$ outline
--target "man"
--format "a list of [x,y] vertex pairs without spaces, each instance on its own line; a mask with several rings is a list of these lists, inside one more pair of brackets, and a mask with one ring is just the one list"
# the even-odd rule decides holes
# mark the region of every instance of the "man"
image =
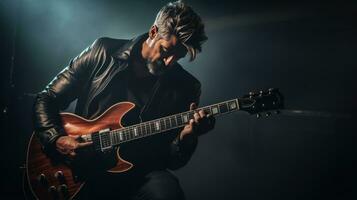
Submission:
[[[34,123],[35,131],[43,146],[44,151],[50,156],[60,153],[75,161],[87,156],[78,153],[81,148],[90,145],[90,143],[81,143],[74,138],[66,135],[61,123],[59,112],[77,98],[75,113],[87,119],[94,119],[115,103],[123,101],[129,101],[136,104],[136,111],[129,113],[123,121],[124,125],[132,124],[139,121],[145,121],[196,108],[199,101],[200,91],[200,82],[182,68],[176,61],[188,54],[193,61],[201,48],[202,43],[207,40],[204,30],[204,26],[199,16],[188,6],[179,1],[173,3],[169,3],[160,10],[149,32],[129,41],[125,40],[106,38],[98,39],[78,56],[72,60],[69,65],[52,80],[43,91],[39,93],[34,106]],[[81,168],[86,176],[86,184],[79,197],[96,199],[106,197],[125,199],[185,199],[177,179],[166,169],[178,169],[187,163],[195,149],[197,144],[197,136],[205,133],[214,128],[214,118],[201,111],[196,111],[193,118],[182,130],[174,130],[164,136],[147,139],[127,146],[128,152],[135,157],[135,167],[123,175],[109,175],[100,170],[99,163],[106,162],[108,155],[90,156],[92,163]]]

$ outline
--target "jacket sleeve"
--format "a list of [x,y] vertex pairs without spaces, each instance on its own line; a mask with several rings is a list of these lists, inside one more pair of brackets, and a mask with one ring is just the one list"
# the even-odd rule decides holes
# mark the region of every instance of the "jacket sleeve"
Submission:
[[42,146],[46,153],[53,153],[55,149],[55,141],[61,136],[66,135],[65,131],[64,131],[59,113],[60,110],[66,108],[75,98],[76,100],[78,94],[81,89],[82,83],[89,77],[88,73],[89,67],[93,65],[93,59],[100,44],[100,39],[97,39],[93,44],[76,57],[70,61],[69,65],[65,68],[46,86],[44,90],[38,93],[33,106],[33,121],[35,134],[39,139]]
[[[170,155],[169,164],[168,168],[174,170],[178,169],[186,165],[190,159],[196,148],[198,143],[198,138],[197,134],[186,136],[182,141],[179,139],[179,135],[182,129],[179,129],[177,136],[172,142],[170,146]],[[199,105],[199,101],[201,93],[201,86],[199,82],[195,85],[195,89],[190,102],[191,103],[195,102],[197,106]]]

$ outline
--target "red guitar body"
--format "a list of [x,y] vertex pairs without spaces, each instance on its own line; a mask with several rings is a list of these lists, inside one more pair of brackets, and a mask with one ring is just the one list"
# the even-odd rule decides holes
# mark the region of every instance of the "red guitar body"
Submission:
[[[28,183],[31,191],[36,199],[73,199],[85,183],[82,181],[77,181],[69,166],[62,162],[53,162],[43,151],[38,139],[32,134],[28,147],[26,165]],[[129,111],[135,107],[134,103],[126,102],[122,102],[114,105],[107,110],[100,116],[97,118],[92,120],[88,120],[74,114],[68,113],[61,113],[63,126],[67,134],[70,135],[81,136],[87,134],[94,133],[107,128],[114,129],[122,128],[121,121],[122,117]],[[119,154],[119,147],[117,150],[117,165],[107,171],[111,173],[119,173],[124,172],[133,167],[133,164],[122,159]]]

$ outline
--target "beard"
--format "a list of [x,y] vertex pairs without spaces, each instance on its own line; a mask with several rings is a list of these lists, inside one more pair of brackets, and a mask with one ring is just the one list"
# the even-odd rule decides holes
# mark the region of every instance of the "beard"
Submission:
[[146,64],[147,68],[152,75],[158,76],[163,74],[166,70],[166,68],[163,61],[162,60],[158,60],[153,62],[151,60],[147,60]]

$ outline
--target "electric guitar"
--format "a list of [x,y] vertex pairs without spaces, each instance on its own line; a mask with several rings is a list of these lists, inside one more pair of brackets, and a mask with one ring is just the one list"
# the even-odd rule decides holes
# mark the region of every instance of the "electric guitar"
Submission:
[[[62,122],[66,133],[73,136],[79,136],[80,140],[86,142],[92,142],[93,149],[98,152],[116,151],[116,164],[114,167],[107,169],[107,173],[123,173],[129,170],[133,167],[132,163],[121,158],[119,148],[122,144],[126,144],[131,141],[147,138],[154,135],[163,134],[169,130],[182,127],[189,123],[189,120],[193,118],[194,111],[188,111],[125,127],[121,126],[121,121],[124,115],[136,106],[130,102],[121,102],[112,106],[96,119],[88,120],[74,114],[68,113],[61,113]],[[28,145],[26,164],[26,172],[28,185],[30,190],[36,199],[73,199],[83,186],[85,181],[79,180],[73,172],[72,167],[64,162],[55,162],[44,153],[38,140],[33,134]],[[237,111],[245,111],[251,114],[257,114],[258,118],[263,111],[267,117],[273,111],[283,108],[283,97],[277,89],[270,89],[267,91],[261,91],[257,93],[250,92],[249,95],[196,109],[197,110],[202,110],[211,115],[216,116]]]

